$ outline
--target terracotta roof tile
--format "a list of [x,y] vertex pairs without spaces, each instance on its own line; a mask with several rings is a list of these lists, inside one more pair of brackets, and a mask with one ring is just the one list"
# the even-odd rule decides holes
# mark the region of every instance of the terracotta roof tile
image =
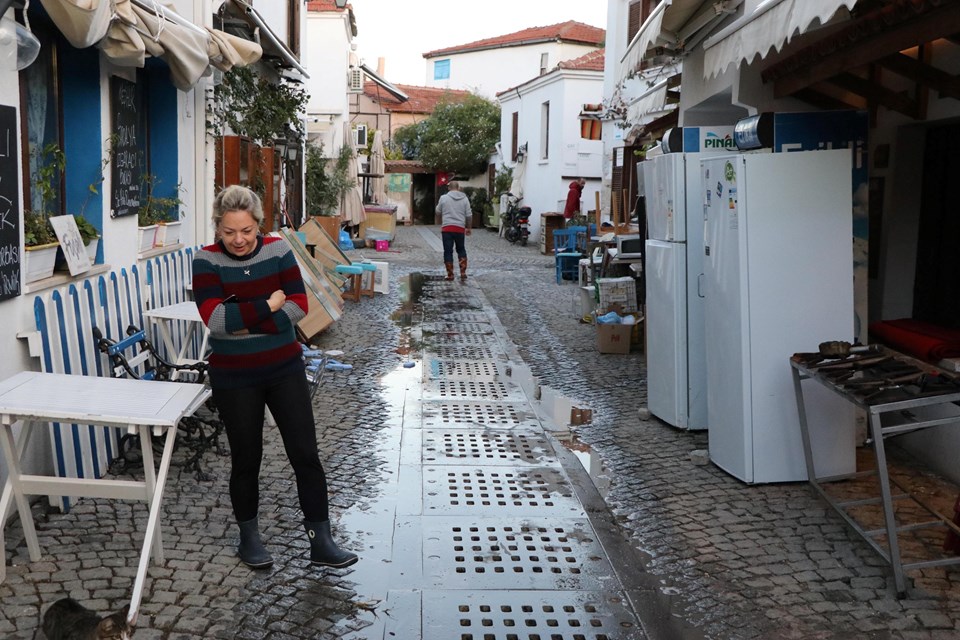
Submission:
[[563,23],[540,27],[533,27],[505,35],[484,39],[461,45],[434,50],[423,54],[424,59],[443,55],[495,48],[503,46],[518,46],[532,43],[559,40],[598,46],[605,41],[605,30],[575,21],[568,21]]
[[597,49],[575,59],[560,62],[557,66],[561,69],[589,70],[604,71],[605,49]]
[[401,102],[394,96],[378,87],[376,83],[369,81],[364,83],[364,94],[391,112],[404,113],[430,114],[442,99],[457,102],[465,98],[470,92],[466,91],[399,84],[393,85],[409,96],[407,101]]
[[310,0],[306,3],[308,12],[340,12],[348,10],[352,8],[350,4],[347,4],[346,8],[342,9],[336,7],[335,0]]

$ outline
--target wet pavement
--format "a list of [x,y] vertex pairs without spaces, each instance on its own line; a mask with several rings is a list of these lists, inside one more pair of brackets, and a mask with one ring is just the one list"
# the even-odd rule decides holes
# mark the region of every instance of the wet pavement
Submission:
[[[576,286],[555,284],[552,259],[478,229],[468,240],[471,268],[467,285],[440,281],[439,228],[403,226],[386,254],[364,249],[363,255],[390,263],[391,293],[348,305],[341,321],[314,341],[324,349],[342,349],[353,370],[327,375],[314,400],[321,453],[329,479],[335,535],[362,560],[346,570],[311,568],[292,477],[278,438],[267,436],[261,486],[261,527],[276,562],[268,571],[253,571],[238,563],[227,488],[228,460],[208,455],[205,466],[214,479],[200,482],[187,472],[170,475],[164,501],[165,566],[150,568],[136,639],[224,638],[447,638],[463,640],[554,638],[909,638],[937,640],[960,637],[960,569],[911,570],[909,598],[897,600],[891,573],[882,560],[803,484],[746,486],[710,464],[696,464],[689,452],[707,448],[707,434],[681,432],[638,413],[645,403],[644,354],[606,355],[596,353],[593,327],[580,323]],[[44,559],[32,564],[15,523],[7,534],[8,580],[0,586],[0,638],[33,638],[46,605],[68,594],[101,613],[119,609],[129,597],[138,555],[137,525],[147,517],[143,505],[83,498],[67,515],[34,507]],[[899,478],[947,512],[958,489],[900,458],[894,469]],[[566,425],[571,405],[593,409],[591,424]],[[938,541],[925,539],[913,549],[921,554]]]

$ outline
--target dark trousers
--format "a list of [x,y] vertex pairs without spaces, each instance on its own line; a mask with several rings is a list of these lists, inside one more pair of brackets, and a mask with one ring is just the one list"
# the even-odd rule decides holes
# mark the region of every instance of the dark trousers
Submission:
[[455,246],[458,258],[467,258],[465,246],[465,233],[461,232],[452,232],[442,231],[443,257],[445,263],[453,263],[453,252]]
[[264,407],[269,407],[278,427],[287,455],[295,474],[300,505],[305,519],[314,522],[329,520],[327,488],[325,473],[318,455],[315,425],[306,378],[301,374],[287,377],[269,385],[234,389],[213,389],[213,396],[228,437],[232,462],[230,481],[230,494],[235,517],[240,523],[254,518],[258,514],[259,500],[259,475],[263,452]]

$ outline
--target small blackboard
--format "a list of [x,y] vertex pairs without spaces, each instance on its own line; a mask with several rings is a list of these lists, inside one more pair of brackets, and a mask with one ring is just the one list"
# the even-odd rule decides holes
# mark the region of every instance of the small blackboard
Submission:
[[20,207],[18,191],[18,147],[17,142],[19,133],[15,108],[11,106],[0,106],[0,301],[20,295],[21,265],[20,226]]
[[141,177],[143,162],[143,147],[140,108],[142,101],[139,85],[113,75],[110,81],[110,106],[112,125],[111,217],[118,217],[136,214],[140,207],[141,193]]

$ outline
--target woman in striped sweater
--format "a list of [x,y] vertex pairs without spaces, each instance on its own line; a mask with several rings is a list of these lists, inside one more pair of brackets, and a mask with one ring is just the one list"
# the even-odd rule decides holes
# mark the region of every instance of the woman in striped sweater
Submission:
[[339,549],[331,537],[326,478],[318,453],[314,419],[300,348],[295,332],[296,323],[307,314],[307,297],[296,259],[284,239],[260,236],[259,227],[264,217],[260,198],[247,187],[231,186],[221,191],[214,200],[213,219],[218,241],[198,252],[193,261],[193,290],[199,312],[210,333],[209,377],[214,399],[227,433],[231,454],[230,497],[241,535],[237,552],[244,563],[253,568],[271,567],[273,559],[262,543],[258,530],[259,476],[263,451],[263,420],[266,406],[271,410],[296,478],[299,500],[311,549],[311,563],[324,566],[345,567],[357,562],[357,555]]

